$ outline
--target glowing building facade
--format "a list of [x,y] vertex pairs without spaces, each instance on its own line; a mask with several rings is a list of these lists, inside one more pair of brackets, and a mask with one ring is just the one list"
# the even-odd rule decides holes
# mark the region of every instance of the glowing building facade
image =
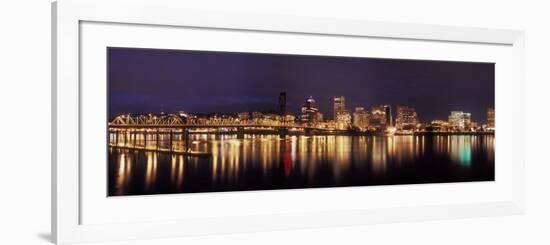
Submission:
[[346,109],[345,102],[345,97],[343,96],[334,96],[333,99],[334,119],[336,123],[336,128],[341,130],[345,129],[349,129],[352,125],[352,115],[350,111]]
[[309,124],[317,123],[323,120],[322,112],[320,114],[318,106],[316,102],[311,95],[306,101],[302,107],[301,110],[300,121],[303,123],[311,123]]
[[360,131],[365,131],[368,129],[369,125],[369,114],[367,110],[366,111],[364,107],[356,107],[354,112],[353,115],[353,126]]
[[460,111],[451,111],[451,113],[448,118],[449,126],[456,130],[464,130],[469,128],[471,124],[471,113],[468,113]]
[[387,108],[383,105],[379,105],[381,106],[375,106],[371,107],[371,115],[369,119],[369,124],[370,126],[375,128],[376,129],[385,129],[388,125],[387,126],[388,117],[386,114]]
[[333,97],[333,116],[334,120],[337,120],[338,114],[344,111],[345,111],[345,97],[343,96],[337,96]]
[[349,129],[351,126],[352,121],[352,117],[351,113],[347,110],[345,110],[338,113],[335,122],[336,120],[337,128],[340,129]]
[[494,130],[495,128],[495,112],[494,108],[488,108],[487,111],[487,129],[490,130]]
[[238,117],[240,121],[248,121],[250,118],[250,113],[248,112],[240,112],[239,114],[238,112]]
[[396,109],[396,117],[395,124],[397,129],[404,130],[411,130],[415,128],[418,123],[417,112],[416,114],[415,108],[407,106],[397,106]]
[[444,120],[432,120],[430,124],[431,131],[436,132],[444,132],[448,131],[449,127],[449,122]]

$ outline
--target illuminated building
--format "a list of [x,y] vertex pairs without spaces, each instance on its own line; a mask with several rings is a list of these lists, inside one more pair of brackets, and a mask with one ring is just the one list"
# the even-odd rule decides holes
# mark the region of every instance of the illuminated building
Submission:
[[264,113],[262,123],[267,124],[273,125],[276,124],[278,125],[282,120],[283,116],[280,115],[276,113]]
[[344,111],[345,111],[345,97],[343,96],[335,96],[333,99],[333,114],[334,112],[333,116],[334,120],[337,120],[338,114]]
[[270,120],[278,120],[280,119],[280,115],[273,113],[267,113],[263,114],[263,119]]
[[494,130],[495,126],[495,112],[494,108],[488,108],[487,111],[487,128],[490,130]]
[[464,128],[464,121],[462,118],[463,111],[451,111],[451,113],[448,118],[449,126],[451,127],[460,128]]
[[187,113],[186,113],[183,111],[178,111],[178,113],[176,113],[182,117],[187,117],[188,116]]
[[338,130],[339,129],[347,129],[351,126],[352,120],[352,116],[349,110],[346,109],[345,104],[345,97],[343,96],[335,96],[333,99],[334,119],[336,122]]
[[250,119],[250,113],[248,112],[240,112],[239,114],[238,112],[238,117],[240,121],[246,121]]
[[257,111],[253,111],[255,112],[252,112],[252,119],[259,119],[263,118],[263,113]]
[[356,106],[355,111],[353,114],[353,126],[361,131],[365,131],[368,129],[369,123],[369,115],[368,111],[366,111],[364,107],[357,107]]
[[281,92],[279,95],[279,113],[281,114],[285,114],[286,112],[286,92]]
[[387,123],[386,107],[382,105],[380,106],[375,106],[371,107],[371,115],[369,119],[369,126],[373,127],[378,130],[383,129],[384,129],[388,126]]
[[418,122],[416,125],[416,130],[418,131],[425,132],[427,129],[428,125],[426,123],[422,123]]
[[415,110],[415,108],[407,106],[397,106],[396,109],[396,120],[395,122],[397,129],[404,130],[411,130],[415,128],[418,122],[417,114]]
[[448,118],[449,126],[453,128],[454,129],[462,131],[463,130],[468,129],[470,128],[471,120],[471,113],[467,113],[460,111],[451,111],[451,113]]
[[324,115],[322,113],[318,112],[317,115],[317,122],[325,121],[324,120]]
[[286,114],[282,116],[282,120],[283,122],[288,124],[289,123],[293,123],[295,120],[295,116],[290,114]]
[[391,126],[393,125],[392,120],[391,106],[389,105],[383,105],[384,110],[386,119],[386,124],[387,126]]
[[325,122],[325,124],[326,128],[331,129],[333,130],[337,128],[337,124],[335,120],[329,120]]
[[258,123],[262,121],[263,117],[263,113],[256,111],[255,111],[251,113],[251,119],[252,119],[254,123]]
[[431,131],[438,132],[444,132],[448,131],[449,126],[449,122],[444,120],[433,120],[430,125]]
[[316,102],[313,98],[314,97],[310,96],[302,107],[301,110],[300,121],[303,123],[316,123],[322,121],[322,115],[319,111],[319,109]]
[[464,120],[464,124],[466,128],[468,128],[472,127],[471,113],[464,113],[463,116]]
[[352,118],[351,113],[347,110],[342,110],[337,113],[336,118],[337,128],[340,129],[347,129],[351,126]]

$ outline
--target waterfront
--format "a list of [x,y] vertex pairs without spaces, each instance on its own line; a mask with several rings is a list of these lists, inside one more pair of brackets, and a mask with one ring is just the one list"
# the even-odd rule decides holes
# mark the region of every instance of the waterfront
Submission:
[[189,141],[189,150],[197,152],[209,152],[212,156],[204,157],[188,156],[181,154],[114,147],[108,147],[109,196],[230,191],[325,187],[354,186],[479,181],[494,181],[494,135],[418,135],[388,136],[338,136],[334,135],[308,136],[253,135],[245,134],[243,138],[236,134],[217,135],[213,134],[191,134]]

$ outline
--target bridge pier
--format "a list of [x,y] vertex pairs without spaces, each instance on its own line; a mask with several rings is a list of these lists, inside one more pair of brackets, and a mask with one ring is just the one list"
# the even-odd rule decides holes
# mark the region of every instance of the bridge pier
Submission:
[[148,131],[149,130],[145,129],[143,134],[144,140],[144,149],[148,149],[147,148],[148,140],[147,142],[148,135]]
[[118,130],[114,129],[116,130],[113,130],[114,146],[117,146],[118,144],[118,137],[117,133],[118,135]]
[[115,135],[115,146],[118,146],[119,140],[119,131],[118,129],[114,131]]
[[132,137],[133,140],[132,147],[136,148],[136,138],[137,134],[136,129],[133,129],[132,132],[133,132]]
[[123,135],[123,140],[122,145],[125,146],[126,146],[126,130],[123,130],[123,134],[122,137]]
[[173,133],[172,129],[170,129],[169,136],[169,140],[170,142],[169,144],[170,150],[168,151],[172,152],[173,150]]
[[182,141],[183,141],[185,145],[184,148],[185,152],[189,152],[189,131],[184,128],[182,128]]
[[288,135],[289,130],[287,129],[289,128],[283,127],[279,128],[277,130],[280,137],[286,137],[284,136]]
[[131,135],[130,130],[127,129],[125,132],[125,138],[126,136],[125,145],[127,147],[129,147],[129,145],[131,142],[131,137],[130,137]]
[[159,140],[159,129],[156,129],[155,140],[155,147],[157,151],[158,151],[160,147]]
[[244,127],[237,127],[237,138],[240,139],[244,139]]

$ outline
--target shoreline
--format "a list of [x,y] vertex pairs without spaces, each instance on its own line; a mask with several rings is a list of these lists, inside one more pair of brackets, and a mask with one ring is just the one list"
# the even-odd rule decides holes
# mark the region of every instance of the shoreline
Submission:
[[436,136],[441,135],[445,136],[450,135],[495,135],[494,131],[492,132],[425,132],[403,133],[388,134],[383,132],[358,132],[350,131],[336,132],[318,131],[310,133],[306,133],[301,131],[293,132],[288,132],[282,133],[274,131],[246,131],[242,133],[234,132],[190,132],[190,134],[229,135],[268,135],[291,136],[328,136],[332,135],[337,136]]

